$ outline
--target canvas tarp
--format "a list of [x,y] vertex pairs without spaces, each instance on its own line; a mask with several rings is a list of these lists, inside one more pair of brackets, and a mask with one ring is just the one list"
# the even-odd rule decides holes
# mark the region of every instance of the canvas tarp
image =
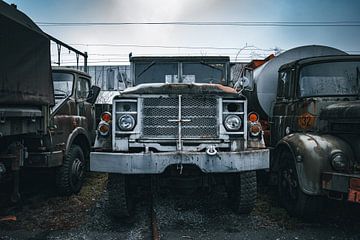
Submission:
[[50,41],[46,34],[28,17],[14,7],[7,4],[0,0],[0,105],[12,105],[16,104],[27,105],[54,105],[53,86],[51,74],[50,51]]

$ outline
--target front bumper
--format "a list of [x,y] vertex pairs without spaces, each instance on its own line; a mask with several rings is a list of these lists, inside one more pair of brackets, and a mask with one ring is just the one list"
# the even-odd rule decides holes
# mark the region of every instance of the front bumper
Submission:
[[169,165],[195,165],[199,167],[202,172],[209,173],[226,173],[265,169],[269,168],[269,149],[261,149],[259,150],[250,150],[238,152],[219,152],[215,155],[211,156],[203,152],[177,152],[147,153],[126,153],[104,152],[92,152],[90,155],[90,170],[98,172],[118,173],[129,174],[161,174]]
[[347,194],[347,199],[348,201],[360,203],[360,174],[348,174],[344,173],[328,172],[324,172],[322,175],[322,186],[323,190],[328,191],[332,191]]

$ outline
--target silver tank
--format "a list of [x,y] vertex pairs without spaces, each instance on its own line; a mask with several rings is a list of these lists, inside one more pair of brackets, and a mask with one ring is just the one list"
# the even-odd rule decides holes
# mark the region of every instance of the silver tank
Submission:
[[309,57],[329,55],[343,55],[347,53],[337,49],[325,46],[315,45],[310,45],[308,46],[303,46],[291,49],[284,52],[277,56],[260,67],[254,70],[254,91],[250,93],[248,97],[249,101],[249,109],[255,111],[259,113],[262,119],[267,119],[268,116],[272,116],[271,108],[276,97],[277,86],[278,76],[278,71],[280,67],[284,64],[289,63],[296,60]]

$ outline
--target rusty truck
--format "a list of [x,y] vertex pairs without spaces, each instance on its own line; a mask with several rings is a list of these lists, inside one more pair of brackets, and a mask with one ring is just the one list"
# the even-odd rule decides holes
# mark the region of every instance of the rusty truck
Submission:
[[91,82],[88,74],[70,68],[52,67],[50,55],[50,40],[58,45],[68,49],[85,58],[85,67],[87,55],[46,34],[29,18],[15,7],[0,1],[0,26],[1,30],[0,39],[1,58],[0,69],[0,182],[13,183],[13,190],[10,199],[15,202],[19,200],[20,170],[25,170],[29,168],[37,168],[55,170],[57,187],[62,194],[76,193],[80,191],[86,162],[89,156],[90,149],[95,137],[95,124],[93,106],[100,88],[90,86]]
[[217,184],[225,184],[232,207],[239,213],[248,213],[253,209],[257,195],[256,170],[269,168],[269,151],[264,148],[261,127],[257,120],[257,114],[248,112],[246,98],[230,86],[230,62],[228,57],[130,57],[132,86],[126,89],[113,99],[112,112],[104,113],[98,128],[97,142],[95,144],[95,151],[90,154],[90,170],[109,173],[108,185],[110,214],[116,217],[129,216],[133,208],[132,195],[134,184],[141,176],[148,176],[160,185],[170,185],[172,189],[211,187]]
[[[270,132],[268,145],[271,149],[270,171],[277,183],[280,202],[292,216],[307,217],[319,212],[323,204],[324,196],[334,199],[360,203],[360,167],[359,151],[360,135],[359,131],[360,115],[360,56],[349,55],[339,50],[323,46],[306,46],[291,50],[275,61],[271,60],[255,72],[255,93],[259,96],[251,99],[255,100],[249,108],[261,108],[269,117]],[[272,86],[267,89],[263,86]]]

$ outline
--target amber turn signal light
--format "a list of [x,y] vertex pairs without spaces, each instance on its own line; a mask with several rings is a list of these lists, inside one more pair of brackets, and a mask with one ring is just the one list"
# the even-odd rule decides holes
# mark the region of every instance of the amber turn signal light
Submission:
[[107,136],[109,134],[110,130],[110,125],[106,122],[100,122],[98,128],[98,132],[99,132],[101,136]]
[[254,122],[258,121],[259,117],[257,113],[253,112],[251,112],[250,114],[249,112],[248,119],[250,122]]

